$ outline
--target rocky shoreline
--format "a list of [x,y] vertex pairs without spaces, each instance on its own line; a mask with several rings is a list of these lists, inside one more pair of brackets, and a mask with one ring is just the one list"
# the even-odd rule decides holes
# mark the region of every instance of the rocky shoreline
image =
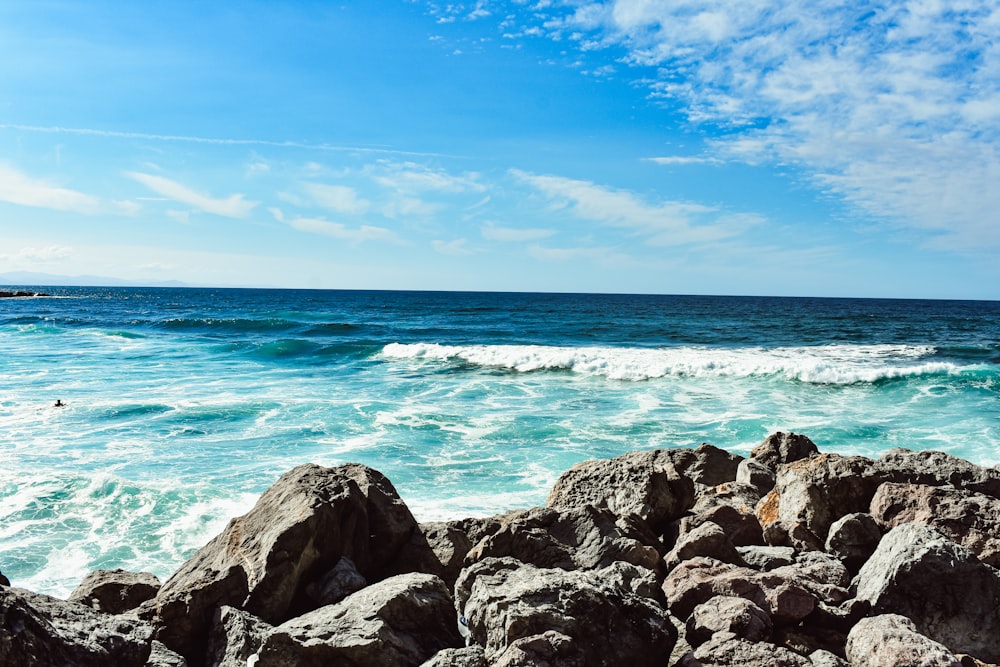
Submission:
[[42,297],[52,296],[46,293],[34,292],[30,292],[17,290],[17,291],[0,290],[0,298],[19,298]]
[[775,433],[744,458],[706,444],[694,449],[637,451],[614,459],[583,462],[560,476],[544,506],[488,518],[418,524],[387,478],[364,465],[300,466],[282,476],[246,515],[238,518],[161,584],[153,575],[116,570],[93,572],[66,601],[16,588],[0,574],[0,665],[232,666],[592,667],[809,666],[991,665],[1000,662],[1000,472],[940,453],[891,450],[877,460],[822,452],[804,435]]

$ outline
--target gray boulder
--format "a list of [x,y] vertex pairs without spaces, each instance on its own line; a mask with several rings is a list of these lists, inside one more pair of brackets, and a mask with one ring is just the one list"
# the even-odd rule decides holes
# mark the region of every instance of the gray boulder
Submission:
[[421,523],[411,536],[411,540],[402,551],[398,560],[398,569],[405,571],[413,571],[434,574],[442,578],[452,588],[470,549],[480,538],[473,542],[464,526],[468,526],[474,534],[482,533],[483,537],[497,530],[500,524],[499,520],[489,520],[490,531],[479,531],[480,526],[470,519],[460,522],[433,522]]
[[751,601],[743,598],[727,596],[716,596],[695,607],[686,624],[686,638],[692,646],[698,646],[709,640],[716,632],[729,632],[740,638],[755,642],[769,640],[773,627],[769,614]]
[[47,667],[69,665],[76,667],[104,667],[108,665],[127,667],[145,665],[150,654],[153,635],[153,627],[137,618],[98,612],[84,605],[69,602],[17,588],[0,587],[0,664],[21,667]]
[[943,486],[947,485],[1000,498],[1000,468],[985,468],[943,452],[929,450],[923,451],[914,451],[898,448],[885,452],[878,460],[878,465],[884,471],[887,480],[898,483],[919,484],[934,486]]
[[392,577],[371,585],[336,604],[325,606],[277,626],[266,637],[257,655],[256,667],[324,667],[328,665],[378,665],[382,667],[399,667],[420,665],[445,648],[458,648],[463,643],[457,629],[452,598],[440,577],[423,574],[405,574]]
[[367,581],[359,572],[351,559],[345,556],[339,559],[333,568],[317,579],[308,584],[304,589],[307,596],[314,602],[316,607],[337,603],[368,585]]
[[0,571],[0,586],[10,586],[10,582],[8,578],[7,577],[3,575],[2,571]]
[[807,437],[801,434],[777,432],[767,436],[763,442],[751,451],[750,458],[765,466],[773,471],[777,471],[780,466],[818,454],[818,447]]
[[633,452],[612,459],[585,461],[574,466],[560,477],[549,494],[546,503],[548,507],[560,509],[582,508],[588,506],[607,509],[621,516],[633,514],[644,520],[658,534],[665,531],[669,523],[683,515],[694,503],[694,481],[678,472],[669,453],[665,449]]
[[210,667],[246,667],[248,659],[259,650],[266,636],[273,628],[262,620],[244,611],[228,606],[223,606],[215,612],[206,655],[206,664]]
[[[488,661],[495,661],[516,641],[552,630],[571,639],[573,645],[584,654],[584,666],[617,665],[661,667],[674,646],[677,633],[665,609],[655,601],[639,593],[649,591],[649,582],[638,567],[623,562],[601,570],[569,571],[556,568],[544,569],[524,564],[512,558],[486,558],[464,569],[456,585],[456,606],[466,618],[472,641],[484,647]],[[634,572],[634,577],[625,576],[625,570]]]
[[984,494],[967,490],[918,484],[887,483],[880,486],[871,502],[871,513],[877,523],[886,529],[905,523],[915,522],[932,526],[950,539],[967,548],[983,562],[1000,568],[1000,499]]
[[684,520],[694,524],[710,521],[723,527],[735,546],[757,545],[764,544],[761,526],[755,514],[755,507],[762,497],[756,488],[735,482],[728,482],[714,487],[701,487],[696,496],[696,501],[691,510],[692,516],[684,517]]
[[483,648],[477,645],[473,645],[465,648],[449,648],[440,650],[429,660],[420,667],[488,667]]
[[950,540],[932,527],[919,524],[902,524],[889,531],[883,538],[875,552],[859,572],[855,580],[858,599],[870,602],[874,614],[902,614],[914,622],[917,632],[948,647],[951,651],[971,654],[983,660],[1000,662],[1000,580],[993,569],[982,563],[966,549]]
[[697,556],[707,556],[728,563],[739,565],[745,564],[736,548],[722,527],[712,522],[704,522],[681,535],[672,549],[664,557],[665,567],[669,571],[684,561]]
[[662,450],[664,455],[672,461],[675,468],[680,474],[690,479],[698,485],[712,487],[735,480],[742,457],[707,443],[703,443],[694,449],[678,449]]
[[895,614],[885,614],[863,619],[858,622],[848,635],[846,653],[852,667],[910,667],[916,665],[923,667],[961,667],[960,661],[943,645],[920,634],[911,619]]
[[151,573],[135,573],[120,569],[112,570],[97,570],[86,575],[79,585],[68,597],[69,601],[84,604],[104,613],[118,614],[135,609],[145,602],[155,597],[160,587],[160,580]]
[[621,561],[652,569],[658,566],[661,546],[659,540],[642,521],[633,515],[619,516],[606,509],[591,507],[575,507],[566,509],[536,508],[505,516],[500,529],[485,538],[469,551],[466,562],[470,563],[487,558],[512,557],[541,568],[558,567],[564,569],[596,569]]
[[273,625],[314,607],[304,589],[325,574],[344,556],[351,559],[365,578],[375,582],[397,566],[396,560],[416,529],[416,522],[390,483],[381,473],[356,463],[328,469],[310,463],[289,471],[264,493],[250,513],[231,521],[225,530],[196,553],[161,588],[156,597],[158,640],[188,658],[203,655],[214,609],[224,605],[239,607]]
[[[144,666],[145,667],[188,667],[188,662],[180,655],[172,651],[163,644],[157,640],[152,640],[150,654]],[[244,667],[246,663],[244,663],[238,667]]]
[[[843,516],[835,521],[831,526],[826,539],[825,546],[826,551],[838,557],[845,565],[849,569],[856,572],[873,553],[882,537],[882,531],[872,515],[864,512],[855,512]],[[880,491],[876,491],[876,498]]]
[[491,663],[491,667],[584,667],[587,658],[571,637],[550,630],[540,634],[515,640],[496,660]]
[[775,470],[755,458],[748,458],[740,462],[737,471],[735,482],[754,488],[762,497],[774,488],[776,478]]
[[795,562],[796,553],[794,548],[790,547],[758,546],[737,546],[737,551],[748,566],[761,571],[768,571],[782,566],[791,565]]
[[764,667],[811,667],[810,660],[788,649],[765,642],[754,642],[739,638],[730,633],[717,633],[712,639],[699,647],[695,651],[680,662],[680,667]]
[[839,656],[829,651],[821,649],[817,649],[809,654],[808,657],[813,667],[852,667],[849,663]]

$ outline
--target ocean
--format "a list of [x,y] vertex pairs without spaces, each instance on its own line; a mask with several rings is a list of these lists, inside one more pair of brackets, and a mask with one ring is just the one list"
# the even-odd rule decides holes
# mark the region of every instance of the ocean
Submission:
[[942,450],[987,466],[1000,463],[1000,302],[685,296],[45,287],[51,298],[0,299],[0,569],[16,585],[63,597],[92,569],[120,567],[166,577],[287,470],[306,461],[330,466],[358,461],[386,473],[419,521],[481,516],[542,504],[556,477],[576,462],[650,448],[693,447],[704,441],[743,454],[777,430],[805,433],[824,451],[875,457],[891,447]]

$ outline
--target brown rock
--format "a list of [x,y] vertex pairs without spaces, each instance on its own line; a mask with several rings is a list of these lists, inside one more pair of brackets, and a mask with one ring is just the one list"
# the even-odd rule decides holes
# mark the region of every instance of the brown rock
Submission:
[[923,667],[961,667],[958,658],[949,651],[947,647],[920,634],[910,619],[896,614],[885,614],[860,620],[849,634],[846,646],[847,657],[852,667],[910,667],[916,665]]
[[1000,469],[992,468],[984,468],[967,461],[939,451],[912,451],[899,448],[887,451],[879,459],[877,463],[884,472],[887,480],[898,483],[921,484],[933,486],[942,486],[947,485],[1000,498]]
[[764,667],[812,667],[808,659],[788,649],[765,642],[753,642],[734,636],[730,633],[717,633],[710,641],[702,645],[688,658],[681,662],[681,667]]
[[707,641],[717,632],[729,632],[740,638],[753,642],[766,641],[770,638],[772,629],[771,619],[767,612],[749,600],[743,598],[726,596],[716,596],[695,607],[686,624],[686,637],[692,646],[698,646]]
[[806,436],[793,433],[776,432],[770,435],[759,445],[751,451],[750,457],[773,471],[777,471],[780,466],[818,454],[818,447]]
[[699,485],[712,487],[735,480],[739,464],[743,460],[741,456],[731,453],[707,443],[703,443],[695,449],[683,449],[663,450],[663,454],[670,459],[678,472]]
[[712,522],[704,522],[681,535],[673,548],[663,557],[667,572],[684,561],[697,556],[707,556],[723,562],[739,565],[745,565],[740,555],[722,527]]
[[155,575],[148,573],[135,573],[119,569],[112,570],[97,570],[88,574],[67,599],[72,602],[76,602],[106,613],[117,614],[132,610],[156,595],[160,587],[160,581]]
[[873,553],[882,537],[882,531],[871,514],[860,512],[844,515],[832,524],[828,533],[825,545],[825,550],[841,559],[847,568],[856,572]]
[[713,487],[702,488],[697,495],[695,504],[691,509],[693,516],[684,518],[693,524],[710,521],[723,527],[735,546],[759,545],[764,543],[761,525],[755,513],[755,506],[760,500],[760,496],[756,488],[734,482],[729,482]]

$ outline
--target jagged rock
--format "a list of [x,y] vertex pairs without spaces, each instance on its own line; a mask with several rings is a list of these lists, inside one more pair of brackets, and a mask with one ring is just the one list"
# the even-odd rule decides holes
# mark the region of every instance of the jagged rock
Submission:
[[508,512],[510,513],[482,518],[469,518],[447,522],[448,527],[456,529],[467,535],[470,545],[475,545],[487,536],[491,535],[501,528],[503,521],[508,514],[512,514],[517,512]]
[[467,564],[486,558],[509,556],[541,568],[558,567],[564,569],[597,569],[621,560],[653,570],[659,565],[661,544],[658,539],[643,522],[634,516],[619,516],[606,509],[590,507],[564,509],[536,508],[506,516],[501,528],[471,549],[467,557]]
[[[874,551],[882,537],[882,532],[872,515],[862,512],[856,512],[845,515],[838,519],[831,525],[825,544],[825,550],[829,553],[833,554],[843,561],[846,567],[852,571],[857,571],[871,555]],[[880,493],[876,490],[876,497]]]
[[146,572],[136,573],[120,569],[112,570],[97,570],[86,575],[79,585],[68,597],[69,601],[84,604],[104,613],[118,614],[132,610],[156,595],[160,587],[160,580],[154,575]]
[[483,648],[477,645],[473,645],[465,648],[453,648],[443,649],[436,654],[429,660],[420,667],[488,667]]
[[392,577],[371,585],[336,604],[325,606],[279,625],[268,634],[257,655],[256,667],[324,667],[328,665],[378,665],[382,667],[398,667],[420,665],[442,649],[459,647],[463,643],[456,627],[452,598],[440,577],[424,574],[406,574]]
[[740,484],[753,488],[762,496],[771,491],[774,487],[776,479],[775,470],[754,458],[749,458],[741,461],[739,464],[735,481]]
[[248,659],[260,649],[264,639],[273,628],[262,620],[244,611],[224,605],[214,614],[212,629],[209,636],[206,663],[209,667],[246,667]]
[[695,505],[690,509],[693,515],[683,519],[694,524],[709,521],[721,525],[735,546],[759,545],[764,543],[761,526],[755,514],[755,507],[761,496],[755,488],[734,482],[728,482],[717,486],[702,488],[697,495]]
[[369,581],[377,580],[396,566],[394,562],[416,528],[415,520],[390,483],[381,473],[356,463],[328,469],[310,463],[289,471],[264,493],[250,513],[231,521],[225,530],[194,555],[162,587],[156,597],[158,639],[187,658],[204,655],[206,638],[214,609],[223,605],[237,606],[275,625],[313,606],[305,593],[305,587],[331,569],[341,557],[348,556]]
[[809,660],[813,667],[851,667],[848,662],[832,652],[821,649],[817,649],[808,655]]
[[778,472],[775,488],[757,505],[757,516],[764,530],[765,541],[778,546],[795,546],[803,550],[822,550],[830,527],[837,519],[849,513],[867,511],[875,491],[885,476],[870,459],[858,456],[847,457],[834,454],[819,454],[782,466]]
[[333,568],[316,580],[305,586],[305,593],[318,607],[336,603],[367,586],[368,582],[359,572],[351,559],[345,556],[337,561]]
[[763,572],[727,564],[706,557],[695,557],[682,563],[668,574],[663,584],[663,590],[671,613],[682,619],[688,618],[696,606],[705,602],[717,595],[726,595],[748,599],[767,611],[775,624],[796,624],[808,615],[816,606],[818,598],[792,578],[771,572]]
[[492,663],[490,667],[583,667],[586,663],[585,655],[572,638],[551,630],[540,634],[516,640]]
[[0,571],[0,586],[10,586],[10,582],[8,578],[7,577],[3,575],[2,571]]
[[967,548],[983,562],[1000,568],[1000,499],[981,493],[966,490],[917,484],[885,483],[879,487],[871,503],[871,512],[876,522],[887,529],[905,523],[915,522],[932,526],[950,539]]
[[664,532],[669,523],[684,514],[694,503],[694,482],[677,471],[667,450],[653,450],[629,453],[612,459],[585,461],[574,466],[559,478],[547,498],[546,505],[553,508],[566,509],[590,506],[606,508],[619,515],[635,514],[646,522],[658,534]]
[[717,633],[713,638],[695,650],[694,653],[682,660],[681,667],[763,667],[811,667],[808,659],[788,649],[765,642],[752,642],[735,636],[730,633]]
[[794,563],[796,553],[794,548],[790,547],[760,546],[755,545],[751,546],[738,546],[737,550],[741,557],[748,566],[761,571],[767,571]]
[[0,587],[0,664],[21,667],[46,667],[69,665],[76,667],[104,667],[108,665],[119,667],[144,666],[150,654],[153,631],[152,626],[136,618],[102,613],[80,604],[65,601],[17,588]]
[[732,632],[735,636],[754,642],[765,641],[770,638],[772,627],[771,619],[767,612],[749,600],[743,598],[726,596],[716,596],[695,607],[686,624],[686,637],[692,646],[697,646],[707,641],[717,632]]
[[875,552],[860,570],[855,580],[858,599],[868,601],[874,614],[902,614],[913,621],[917,632],[948,647],[952,651],[972,654],[981,659],[996,662],[1000,660],[1000,580],[994,570],[979,561],[968,550],[948,539],[932,527],[919,524],[903,524],[892,529],[884,536]]
[[743,457],[724,450],[707,443],[703,443],[693,450],[685,449],[663,450],[665,456],[671,459],[676,470],[681,474],[690,479],[698,485],[713,487],[736,479],[737,469]]
[[863,619],[858,622],[848,635],[846,649],[847,657],[852,667],[910,667],[917,664],[923,667],[962,667],[958,659],[947,647],[919,633],[911,619],[895,614],[886,614]]
[[671,570],[685,560],[698,556],[707,556],[723,562],[739,565],[745,565],[740,555],[724,530],[719,525],[712,522],[705,522],[682,534],[671,551],[663,557],[667,571]]
[[807,437],[801,434],[777,432],[770,435],[759,445],[751,451],[750,458],[764,465],[773,471],[777,471],[779,466],[790,463],[818,454],[818,447]]
[[[516,640],[552,630],[571,638],[585,656],[584,665],[588,667],[600,665],[661,666],[676,642],[676,631],[666,611],[656,602],[621,585],[623,569],[639,572],[643,569],[624,563],[617,563],[614,569],[570,571],[555,568],[544,569],[524,564],[512,558],[486,558],[466,568],[456,584],[456,605],[467,621],[472,640],[485,647],[487,660],[495,660]],[[644,578],[637,574],[635,581]]]
[[[474,544],[467,532],[461,528],[459,522],[429,522],[419,524],[418,530],[413,533],[410,541],[400,554],[399,564],[402,569],[434,574],[442,578],[449,587],[453,586],[463,565],[466,556]],[[499,520],[492,532],[499,528]]]
[[771,572],[795,582],[815,595],[819,600],[836,605],[845,601],[849,596],[848,588],[851,583],[850,573],[842,563],[833,556],[822,552],[805,552],[797,555],[795,564],[774,568]]
[[914,451],[898,448],[887,451],[876,462],[886,475],[887,481],[934,486],[950,485],[956,488],[982,493],[1000,499],[1000,468],[985,468],[943,452],[929,450],[925,451]]
[[[188,667],[188,663],[182,656],[171,650],[157,640],[151,641],[151,649],[149,657],[143,667]],[[246,661],[238,667],[245,667]]]
[[871,607],[867,601],[851,598],[838,605],[829,604],[823,601],[818,602],[817,606],[804,621],[804,624],[814,627],[829,628],[838,632],[846,634],[859,620],[867,615]]
[[846,634],[829,628],[813,626],[804,623],[797,626],[788,626],[776,627],[770,642],[791,650],[800,655],[808,655],[817,650],[824,650],[840,656],[844,656],[844,646],[846,642]]

